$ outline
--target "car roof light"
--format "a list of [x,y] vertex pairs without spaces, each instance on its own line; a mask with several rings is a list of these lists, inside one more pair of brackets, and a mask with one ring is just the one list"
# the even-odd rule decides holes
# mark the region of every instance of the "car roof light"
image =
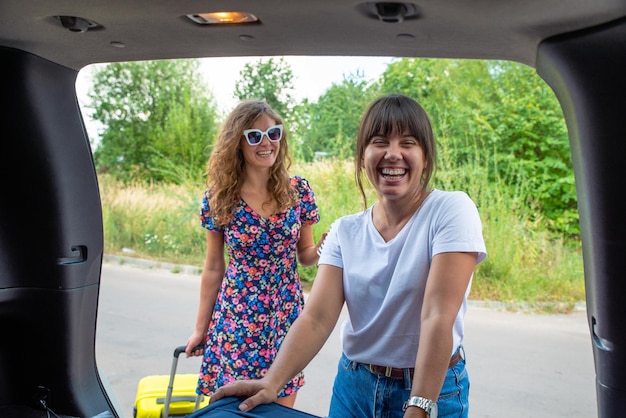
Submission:
[[198,24],[207,25],[237,24],[248,23],[256,23],[260,21],[256,16],[250,13],[242,12],[212,12],[208,13],[186,14],[187,18]]

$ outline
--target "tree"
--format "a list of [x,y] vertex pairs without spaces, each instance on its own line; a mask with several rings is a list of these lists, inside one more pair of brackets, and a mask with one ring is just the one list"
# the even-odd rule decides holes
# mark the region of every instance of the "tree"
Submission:
[[92,110],[91,117],[105,127],[94,153],[95,164],[99,172],[108,172],[122,180],[136,178],[179,183],[191,176],[195,178],[203,174],[210,150],[209,146],[215,138],[219,121],[214,98],[204,87],[197,60],[165,60],[121,63],[113,63],[97,68],[93,76],[93,89],[87,94],[91,102],[86,107]]
[[290,66],[282,57],[276,61],[273,57],[266,60],[261,59],[254,63],[246,63],[240,74],[240,80],[236,82],[234,96],[240,100],[249,99],[260,99],[264,100],[280,115],[285,119],[288,119],[295,105],[295,100],[292,94],[294,88],[293,81],[294,77]]
[[553,229],[571,235],[578,234],[578,215],[572,163],[564,117],[555,95],[534,70],[521,64],[503,61],[464,60],[402,59],[390,64],[381,77],[381,89],[385,92],[400,92],[418,100],[428,112],[439,144],[440,162],[451,162],[455,166],[476,163],[489,168],[491,180],[502,180],[511,187],[522,185],[533,192],[528,207],[539,208],[541,214],[552,222]]
[[365,79],[363,73],[358,73],[345,76],[342,82],[338,84],[333,83],[319,98],[317,102],[307,104],[306,108],[299,109],[299,131],[301,139],[301,157],[307,161],[312,161],[317,153],[324,153],[340,159],[352,158],[354,154],[356,137],[360,120],[368,104],[373,100],[377,93],[377,86],[372,84]]
[[498,150],[498,164],[499,172],[510,181],[524,181],[529,189],[534,191],[535,202],[539,204],[543,215],[553,222],[553,228],[572,235],[577,235],[579,231],[575,182],[568,135],[562,110],[553,92],[532,68],[520,64],[503,61],[490,62],[490,71],[493,76],[496,88],[493,96],[498,104],[498,108],[484,113],[494,132],[492,139],[494,145]]

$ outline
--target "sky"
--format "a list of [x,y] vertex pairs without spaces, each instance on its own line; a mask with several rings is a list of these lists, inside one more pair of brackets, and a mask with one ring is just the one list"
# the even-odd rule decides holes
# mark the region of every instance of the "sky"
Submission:
[[[359,73],[367,80],[377,79],[392,61],[392,57],[347,57],[343,56],[327,57],[287,56],[283,58],[290,66],[294,76],[294,95],[296,100],[307,98],[311,101],[315,101],[333,84],[340,84],[344,78]],[[204,76],[209,89],[213,92],[220,111],[226,113],[236,105],[237,101],[233,96],[235,84],[239,77],[241,71],[246,63],[254,63],[261,59],[269,59],[261,57],[236,57],[232,58],[205,58],[201,60],[201,71]],[[78,98],[81,106],[87,102],[87,93],[90,83],[89,75],[91,71],[89,66],[79,72],[76,84]],[[91,139],[97,138],[98,125],[83,112],[86,127]]]
[[[323,57],[289,56],[283,58],[290,66],[294,75],[294,94],[297,101],[307,97],[310,101],[316,101],[333,83],[338,84],[346,77],[360,73],[368,80],[377,79],[393,59],[389,57]],[[239,58],[207,58],[202,60],[201,68],[210,88],[214,93],[221,110],[229,110],[236,104],[236,100],[232,96],[235,84],[239,78],[240,72],[246,63],[254,63],[261,59],[265,60],[269,58],[257,57],[243,57]]]

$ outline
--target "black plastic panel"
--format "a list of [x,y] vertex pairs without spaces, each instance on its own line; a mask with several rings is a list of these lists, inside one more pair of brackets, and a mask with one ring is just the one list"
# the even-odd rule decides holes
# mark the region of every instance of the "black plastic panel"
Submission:
[[552,86],[562,105],[568,126],[576,179],[584,256],[587,306],[590,334],[590,344],[593,348],[597,379],[598,417],[623,417],[626,410],[626,330],[624,323],[626,316],[626,204],[623,191],[626,174],[626,115],[626,19],[606,26],[553,39],[543,43],[538,54],[538,73]]
[[0,126],[4,132],[0,140],[0,235],[0,320],[3,336],[0,341],[0,406],[3,416],[50,416],[34,408],[37,391],[49,391],[48,406],[60,416],[91,417],[111,409],[109,399],[102,386],[95,362],[95,335],[103,244],[101,204],[92,156],[75,93],[76,72],[17,50],[0,48],[3,75],[0,79]]

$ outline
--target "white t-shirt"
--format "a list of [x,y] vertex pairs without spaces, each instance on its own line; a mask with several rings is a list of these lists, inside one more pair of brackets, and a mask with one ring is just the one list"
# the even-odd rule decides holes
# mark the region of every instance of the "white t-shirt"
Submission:
[[[332,265],[343,269],[343,284],[348,316],[341,329],[343,350],[347,357],[354,361],[403,368],[414,367],[420,334],[420,318],[426,281],[433,255],[446,252],[478,252],[477,265],[486,258],[486,249],[482,234],[482,225],[476,206],[466,193],[458,191],[447,192],[434,189],[397,236],[386,243],[372,223],[372,207],[360,213],[342,217],[332,224],[318,264]],[[454,342],[452,355],[463,341],[466,304],[471,284],[471,280],[454,325]]]

